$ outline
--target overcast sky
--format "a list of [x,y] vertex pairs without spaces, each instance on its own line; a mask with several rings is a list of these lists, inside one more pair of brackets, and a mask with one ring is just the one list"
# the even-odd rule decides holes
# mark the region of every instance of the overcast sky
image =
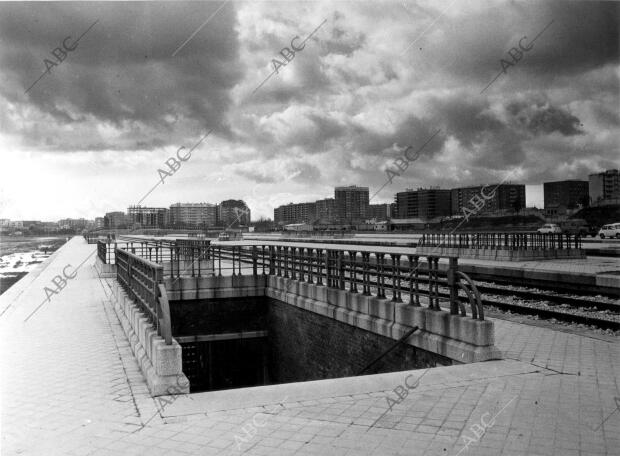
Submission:
[[[506,180],[528,184],[528,205],[542,204],[539,183],[567,178],[586,179],[589,173],[620,166],[618,2],[525,1],[381,1],[83,3],[0,3],[0,196],[1,218],[55,220],[64,217],[94,217],[135,204],[166,207],[175,202],[219,202],[232,197],[246,200],[254,217],[272,216],[275,205],[333,197],[334,185],[369,185],[371,196],[387,182],[386,170],[406,147],[422,148],[419,159],[375,196],[372,203],[391,202],[398,190],[432,186],[449,187]],[[211,130],[180,168],[144,197],[160,179],[159,169],[170,171],[165,162],[180,149],[181,157]],[[273,58],[286,63],[279,50],[300,43],[319,26],[304,48],[255,90],[274,70]],[[62,62],[50,53],[57,47],[74,47],[75,39],[87,32]],[[516,63],[507,53],[513,47],[528,47],[538,34],[533,46]],[[502,71],[501,58],[506,69],[488,89],[484,88]]]

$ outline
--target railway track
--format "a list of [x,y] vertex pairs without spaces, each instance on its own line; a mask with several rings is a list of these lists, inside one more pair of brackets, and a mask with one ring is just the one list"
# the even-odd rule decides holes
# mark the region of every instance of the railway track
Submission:
[[[487,283],[482,285],[475,284],[482,295],[482,304],[485,309],[493,308],[518,314],[536,316],[542,319],[554,319],[564,322],[596,326],[602,329],[609,329],[620,332],[620,302],[613,302],[552,294],[538,290],[512,290],[494,286]],[[440,287],[439,297],[449,299],[449,294],[445,288]],[[507,302],[510,298],[518,300],[527,301],[527,303]],[[602,318],[604,314],[612,318]]]

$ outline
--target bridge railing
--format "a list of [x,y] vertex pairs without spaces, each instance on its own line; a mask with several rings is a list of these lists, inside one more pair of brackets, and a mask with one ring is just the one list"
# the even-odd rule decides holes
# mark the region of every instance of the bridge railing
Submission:
[[120,248],[115,248],[115,254],[117,273],[117,280],[131,299],[141,308],[148,317],[151,323],[156,327],[158,335],[162,337],[167,345],[172,344],[172,337],[170,313],[166,290],[163,284],[163,267],[159,265]]
[[528,250],[580,249],[583,245],[580,235],[559,233],[488,233],[484,233],[427,233],[423,235],[418,244],[419,247],[436,247],[482,249],[515,250]]
[[84,234],[83,236],[85,240],[86,240],[88,244],[95,244],[99,242],[101,240],[105,238],[97,234]]
[[[172,249],[171,266],[165,276],[176,278],[189,277],[232,275],[272,275],[328,287],[399,302],[407,300],[410,305],[420,306],[424,299],[430,309],[438,310],[447,306],[452,314],[466,315],[465,303],[470,303],[472,317],[480,320],[484,319],[481,297],[473,281],[458,269],[458,258],[454,256],[438,256],[360,251],[353,249],[327,249],[319,247],[305,247],[262,245],[231,246],[213,245],[203,250],[199,248],[190,251],[188,257],[180,254],[180,248]],[[206,258],[210,260],[207,268],[201,268],[199,258]]]
[[108,251],[107,246],[105,242],[101,240],[97,240],[97,253],[100,260],[105,264],[110,264],[110,258],[108,258]]
[[399,302],[406,300],[414,306],[421,306],[421,297],[431,309],[440,310],[442,306],[449,308],[451,313],[465,315],[465,302],[470,304],[472,317],[483,321],[484,315],[480,294],[472,280],[459,270],[457,257],[446,255],[418,255],[407,253],[390,253],[363,251],[352,249],[328,249],[320,247],[300,247],[284,245],[210,245],[208,240],[142,240],[127,243],[126,251],[150,264],[156,264],[162,268],[162,277],[181,278],[232,275],[270,275],[294,279],[309,283]]
[[116,257],[115,252],[117,248],[127,249],[127,243],[108,242],[101,239],[97,241],[97,249],[98,257],[102,263],[112,265],[116,264]]

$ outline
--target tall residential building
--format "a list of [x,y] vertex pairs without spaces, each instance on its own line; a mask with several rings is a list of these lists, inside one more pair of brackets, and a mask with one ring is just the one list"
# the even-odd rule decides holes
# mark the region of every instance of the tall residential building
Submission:
[[[88,222],[85,218],[73,219],[69,218],[67,219],[63,219],[58,221],[58,225],[62,228],[66,229],[68,228],[77,230],[86,228]],[[24,226],[30,226],[30,221],[24,222]]]
[[588,181],[576,180],[563,180],[565,181],[547,182],[543,183],[544,197],[544,209],[556,209],[558,208],[573,209],[580,205],[588,206],[589,200]]
[[218,206],[218,212],[217,225],[226,228],[238,227],[240,225],[249,226],[251,219],[251,212],[246,203],[242,200],[235,200],[231,199],[223,201]]
[[338,223],[356,223],[361,222],[367,219],[368,208],[369,204],[369,187],[347,186],[349,187],[335,187],[335,199],[336,219]]
[[336,213],[335,198],[325,198],[327,199],[317,200],[316,203],[316,219],[323,223],[334,223],[336,218]]
[[406,191],[397,193],[396,196],[397,218],[413,218],[432,219],[436,217],[447,216],[451,215],[451,191],[447,189],[442,189],[432,188],[430,189],[420,189],[416,190],[408,189]]
[[104,221],[104,217],[96,217],[94,220],[94,227],[95,229],[104,228],[105,224]]
[[[463,209],[465,208],[478,214],[488,214],[497,213],[503,211],[510,211],[519,210],[526,207],[525,184],[493,184],[491,185],[456,188],[451,190],[451,209],[452,215],[463,215]],[[479,209],[470,201],[477,201],[478,198],[482,198],[484,205]]]
[[609,199],[620,198],[620,184],[619,169],[611,169],[603,172],[591,174],[589,176],[589,195],[593,203],[596,203],[600,201]]
[[114,212],[109,212],[105,214],[104,219],[104,227],[107,229],[113,229],[126,228],[130,222],[128,218],[124,212],[118,211],[112,211]]
[[217,206],[209,203],[175,203],[170,206],[170,224],[175,227],[192,226],[190,227],[207,226],[215,226],[217,223]]
[[132,224],[138,224],[143,228],[162,228],[169,224],[169,211],[167,208],[145,207],[137,205],[139,206],[130,206],[127,213],[128,217]]
[[313,223],[316,219],[316,203],[312,202],[306,203],[288,203],[290,204],[280,206],[274,209],[274,222],[281,225],[295,223]]
[[378,221],[383,221],[388,220],[391,216],[391,204],[384,203],[386,204],[369,204],[367,216],[368,219],[374,219]]

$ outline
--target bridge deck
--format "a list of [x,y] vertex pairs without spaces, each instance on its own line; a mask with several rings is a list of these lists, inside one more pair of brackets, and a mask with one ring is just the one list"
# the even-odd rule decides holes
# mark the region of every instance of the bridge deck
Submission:
[[[496,341],[505,354],[505,360],[477,364],[360,377],[195,394],[163,405],[152,399],[109,302],[109,281],[98,279],[93,268],[95,247],[76,237],[33,273],[21,280],[0,298],[2,358],[2,454],[132,455],[199,454],[272,454],[327,455],[331,454],[518,455],[618,454],[620,417],[620,345],[616,339],[610,341],[496,320]],[[86,259],[75,278],[26,322],[25,318],[45,299],[44,287],[68,264],[76,266]],[[401,402],[389,409],[386,397],[398,399],[392,390],[414,381],[410,374],[421,380]]]

